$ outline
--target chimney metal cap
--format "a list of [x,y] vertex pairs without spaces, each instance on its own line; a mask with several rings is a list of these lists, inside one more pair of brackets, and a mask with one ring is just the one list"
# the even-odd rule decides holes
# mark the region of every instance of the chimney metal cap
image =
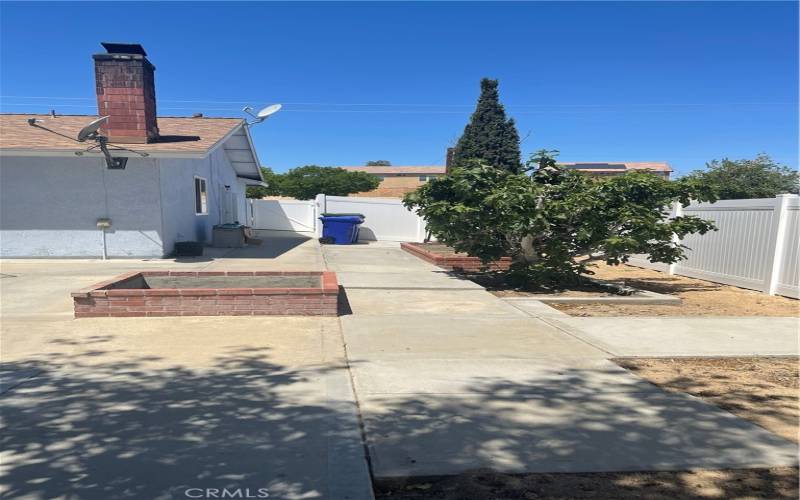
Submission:
[[101,42],[101,44],[109,54],[126,54],[146,56],[147,55],[144,49],[140,44],[132,43]]

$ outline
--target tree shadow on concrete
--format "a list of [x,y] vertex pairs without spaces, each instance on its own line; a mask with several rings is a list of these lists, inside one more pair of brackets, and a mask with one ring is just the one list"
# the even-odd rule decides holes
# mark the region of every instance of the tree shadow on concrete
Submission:
[[[326,365],[297,369],[268,362],[268,348],[239,347],[219,354],[214,363],[198,370],[169,365],[157,356],[137,357],[133,352],[118,356],[102,349],[103,336],[97,336],[96,347],[79,355],[51,354],[34,361],[6,363],[7,372],[32,374],[3,394],[3,429],[2,442],[4,474],[0,482],[3,498],[59,498],[138,499],[187,498],[188,488],[247,488],[254,496],[260,487],[269,489],[270,498],[326,497],[331,445],[352,428],[352,417],[341,406],[325,402],[324,376],[345,367]],[[108,362],[109,355],[121,361]]]
[[[592,496],[583,491],[594,477],[598,481],[615,481],[633,473],[652,470],[677,471],[698,468],[710,470],[796,464],[796,446],[786,440],[698,400],[681,394],[667,393],[635,377],[620,378],[618,369],[552,368],[528,380],[511,381],[498,378],[474,377],[461,387],[448,388],[444,393],[375,395],[360,399],[378,490],[386,498],[650,498],[656,484],[651,481],[626,479],[627,495],[620,495],[598,483]],[[660,475],[659,489],[675,498],[701,498],[695,485],[676,472]],[[792,481],[774,484],[756,477],[751,494],[759,498],[790,498],[782,488],[789,484],[789,494],[797,495]],[[574,476],[573,489],[547,490],[548,476],[556,473],[582,473],[589,479]],[[733,498],[742,489],[740,482],[720,480],[713,483],[719,498]],[[475,471],[483,475],[476,490]]]

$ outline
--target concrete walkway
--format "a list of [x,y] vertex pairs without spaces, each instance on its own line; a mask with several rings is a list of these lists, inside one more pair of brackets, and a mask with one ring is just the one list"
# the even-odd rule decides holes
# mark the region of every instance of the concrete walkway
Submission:
[[569,318],[562,320],[574,328],[577,336],[618,356],[796,356],[800,354],[799,343],[800,322],[797,318],[747,317],[728,318],[722,317],[645,317],[641,318]]
[[448,474],[484,467],[511,472],[572,472],[769,466],[796,463],[796,445],[688,395],[664,392],[608,361],[611,354],[585,341],[550,317],[512,305],[457,279],[422,261],[412,260],[398,248],[322,247],[327,266],[343,274],[352,315],[340,318],[375,477]]
[[507,304],[569,332],[572,335],[615,356],[626,357],[719,356],[800,356],[800,319],[784,317],[572,317],[535,299],[512,298],[504,300]]
[[247,489],[253,496],[263,487],[274,499],[372,499],[372,491],[338,319],[334,318],[262,317],[109,318],[73,319],[69,292],[132,269],[209,269],[304,270],[325,268],[317,241],[298,234],[270,234],[261,247],[240,250],[208,249],[207,256],[195,259],[82,261],[76,260],[2,261],[2,408],[3,420],[0,491],[3,498],[156,499],[185,499],[207,488],[233,491],[233,498],[243,498]]

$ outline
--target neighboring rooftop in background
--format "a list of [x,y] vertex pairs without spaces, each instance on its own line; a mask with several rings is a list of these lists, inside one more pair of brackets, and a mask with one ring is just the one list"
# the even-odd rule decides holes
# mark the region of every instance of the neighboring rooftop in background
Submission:
[[[54,117],[48,114],[0,114],[0,152],[7,154],[31,152],[76,152],[84,150],[93,143],[79,143],[69,139],[76,137],[81,128],[99,117],[95,115],[58,115]],[[241,118],[175,117],[158,117],[159,136],[154,142],[129,145],[133,149],[151,154],[204,155],[222,140],[235,133],[244,122]],[[39,120],[36,124],[66,136],[63,137],[27,123],[32,118]]]
[[343,166],[342,168],[349,171],[358,171],[365,172],[377,175],[407,175],[430,174],[446,174],[446,166]]
[[[597,175],[610,175],[617,174],[632,170],[649,170],[657,172],[666,177],[672,172],[672,168],[665,162],[564,162],[558,164],[563,167],[578,170]],[[399,175],[446,174],[446,166],[344,166],[340,168],[350,171],[359,171],[384,176]]]
[[651,170],[657,172],[669,173],[673,171],[671,167],[665,162],[566,162],[558,164],[563,167],[593,173],[602,174],[606,173],[611,174],[619,173],[630,170]]

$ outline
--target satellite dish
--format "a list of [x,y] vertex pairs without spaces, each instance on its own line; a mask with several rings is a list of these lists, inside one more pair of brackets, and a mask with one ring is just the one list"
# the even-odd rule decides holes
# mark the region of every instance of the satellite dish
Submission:
[[250,125],[260,123],[267,119],[268,117],[277,112],[282,108],[282,104],[272,104],[260,110],[257,114],[253,114],[250,106],[246,107],[242,110],[254,118],[254,120],[248,124]]
[[108,119],[108,115],[97,119],[93,121],[81,129],[82,130],[78,133],[77,140],[80,142],[84,142],[88,139],[92,139],[96,137],[99,129]]
[[262,120],[277,112],[282,108],[282,104],[272,104],[262,109],[257,113],[257,117]]
[[[75,156],[83,156],[86,152],[90,152],[99,149],[105,158],[108,169],[125,169],[128,159],[127,157],[113,157],[108,148],[109,144],[108,137],[103,136],[98,133],[100,127],[109,119],[108,115],[97,119],[82,128],[78,134],[76,142],[84,142],[91,139],[97,143],[84,150],[75,152]],[[70,136],[50,129],[38,124],[41,120],[35,118],[31,118],[27,120],[30,125],[47,131],[53,134],[75,141]],[[137,154],[142,157],[146,157],[150,154],[114,145],[110,145],[116,150],[122,150]]]

